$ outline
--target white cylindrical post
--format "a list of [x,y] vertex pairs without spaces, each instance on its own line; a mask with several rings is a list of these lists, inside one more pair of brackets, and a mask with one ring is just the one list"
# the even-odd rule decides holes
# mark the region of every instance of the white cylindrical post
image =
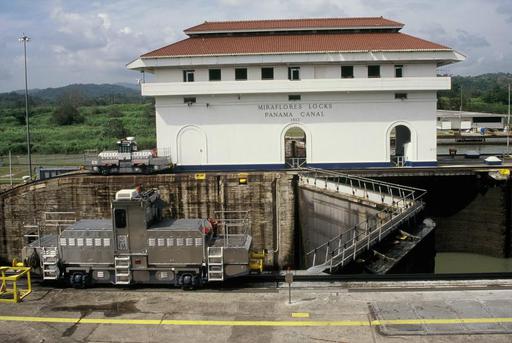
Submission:
[[510,109],[511,101],[511,85],[509,82],[508,87],[508,106],[507,125],[507,157],[510,156],[510,149],[509,151],[510,143],[510,121],[511,107]]
[[13,181],[12,166],[12,157],[11,150],[9,150],[9,169],[10,183],[11,187],[13,185]]

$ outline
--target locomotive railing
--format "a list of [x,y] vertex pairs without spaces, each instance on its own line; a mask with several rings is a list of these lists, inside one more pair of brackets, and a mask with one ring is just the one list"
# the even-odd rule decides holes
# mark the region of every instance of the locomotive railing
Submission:
[[218,226],[218,234],[224,237],[224,247],[237,247],[244,246],[250,233],[250,226],[249,211],[216,211],[215,216]]
[[306,169],[298,175],[300,184],[339,193],[384,206],[384,208],[373,216],[332,238],[326,242],[309,251],[305,255],[305,262],[310,271],[322,271],[327,270],[331,271],[336,267],[345,265],[349,262],[356,259],[357,255],[364,251],[369,250],[372,245],[382,240],[402,222],[418,213],[425,205],[420,199],[426,194],[425,190],[346,174],[342,173],[315,169]]
[[[26,241],[25,243],[31,243],[32,241],[36,241],[38,247],[41,247],[43,243],[41,239],[44,233],[49,234],[57,234],[60,236],[63,227],[70,225],[76,222],[76,212],[43,212],[43,219],[42,223],[24,225],[24,230],[34,232],[32,233],[22,235]],[[53,228],[50,233],[50,228]]]

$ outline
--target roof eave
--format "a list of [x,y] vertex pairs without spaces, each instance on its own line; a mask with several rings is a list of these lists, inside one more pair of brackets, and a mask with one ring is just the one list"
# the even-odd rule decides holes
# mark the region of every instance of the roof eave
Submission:
[[140,59],[149,59],[172,58],[202,57],[230,56],[240,56],[263,55],[277,55],[300,54],[317,54],[322,53],[326,54],[333,53],[359,53],[382,52],[448,52],[452,51],[458,55],[462,56],[462,59],[457,59],[457,61],[461,61],[466,58],[461,54],[457,53],[451,49],[447,48],[445,49],[382,49],[374,50],[376,49],[366,50],[342,50],[324,51],[326,50],[318,51],[301,51],[269,52],[243,53],[229,53],[195,54],[173,55],[151,56],[146,54],[141,56]]
[[130,62],[126,65],[127,69],[134,70],[140,70],[145,68],[146,66],[141,56],[138,58]]
[[273,28],[251,29],[243,29],[221,30],[185,30],[184,33],[188,35],[224,34],[235,33],[247,33],[270,32],[279,32],[302,31],[322,31],[337,30],[341,31],[360,30],[366,30],[379,29],[383,30],[388,29],[394,29],[398,30],[402,29],[404,25],[391,25],[387,26],[357,26],[349,27],[351,26],[341,27],[308,27],[286,28]]

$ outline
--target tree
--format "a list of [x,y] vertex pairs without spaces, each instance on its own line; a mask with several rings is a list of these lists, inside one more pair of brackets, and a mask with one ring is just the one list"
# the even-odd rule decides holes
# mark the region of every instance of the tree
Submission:
[[154,124],[156,120],[155,105],[154,98],[153,100],[151,103],[151,104],[146,105],[143,112],[143,116],[144,118],[149,120],[150,122]]
[[128,131],[125,127],[122,121],[118,118],[111,118],[107,121],[106,125],[103,130],[103,135],[107,137],[113,137],[117,139],[118,139],[129,136],[129,132]]
[[114,118],[119,118],[123,117],[123,113],[118,109],[117,108],[113,108],[109,113],[109,117]]
[[75,107],[69,102],[64,102],[55,109],[52,115],[54,122],[61,126],[66,125],[78,124],[83,123],[85,119],[79,112],[76,107]]
[[26,113],[19,110],[17,110],[12,112],[12,115],[16,120],[19,125],[25,125],[26,123]]

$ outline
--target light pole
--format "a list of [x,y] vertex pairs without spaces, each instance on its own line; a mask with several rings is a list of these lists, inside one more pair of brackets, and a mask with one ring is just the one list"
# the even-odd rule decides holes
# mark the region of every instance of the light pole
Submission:
[[32,178],[32,166],[31,151],[29,118],[28,105],[28,89],[27,66],[27,54],[26,50],[27,42],[29,42],[30,38],[24,34],[18,40],[23,43],[24,51],[24,60],[25,82],[25,110],[26,128],[27,144],[27,148],[29,168],[29,174],[31,180]]
[[507,156],[510,156],[510,150],[509,152],[510,142],[510,124],[511,106],[511,85],[509,82],[508,87],[508,107],[507,126]]

